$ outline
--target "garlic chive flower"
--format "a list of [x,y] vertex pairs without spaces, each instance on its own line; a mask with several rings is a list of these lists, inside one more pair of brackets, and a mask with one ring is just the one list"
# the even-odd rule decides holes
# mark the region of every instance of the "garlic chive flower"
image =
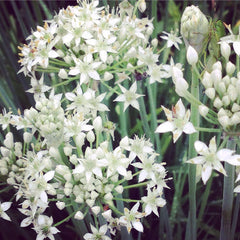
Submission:
[[179,51],[179,46],[177,45],[182,43],[181,37],[178,37],[177,34],[179,32],[175,32],[172,30],[171,29],[170,33],[169,33],[165,31],[161,32],[164,34],[167,34],[160,37],[163,38],[161,39],[167,40],[167,48],[171,48],[173,46],[177,48]]
[[106,235],[108,228],[106,224],[101,226],[98,231],[97,227],[96,229],[91,223],[90,225],[92,233],[87,233],[82,237],[86,240],[111,240],[111,238],[107,236]]
[[191,122],[189,122],[190,116],[190,110],[186,110],[180,98],[177,103],[172,109],[172,111],[168,109],[163,106],[162,107],[164,111],[168,121],[167,121],[163,123],[158,126],[155,132],[158,133],[173,132],[173,139],[174,143],[177,141],[183,132],[187,134],[191,134],[197,131],[195,129]]
[[225,148],[217,151],[216,138],[217,137],[213,137],[210,141],[208,147],[204,142],[198,141],[197,140],[194,144],[196,151],[200,156],[198,156],[187,161],[187,163],[189,163],[201,165],[202,169],[201,173],[202,181],[206,184],[212,173],[213,168],[214,169],[223,174],[226,175],[226,172],[221,162],[221,161],[225,161],[233,165],[237,165],[237,163],[240,163],[239,161],[240,157],[239,155],[233,155],[234,151]]
[[120,95],[113,101],[124,102],[124,112],[128,107],[130,105],[136,109],[139,110],[139,104],[137,100],[139,97],[144,96],[136,93],[137,89],[137,85],[136,80],[129,89],[129,90],[120,85],[119,86],[123,94]]

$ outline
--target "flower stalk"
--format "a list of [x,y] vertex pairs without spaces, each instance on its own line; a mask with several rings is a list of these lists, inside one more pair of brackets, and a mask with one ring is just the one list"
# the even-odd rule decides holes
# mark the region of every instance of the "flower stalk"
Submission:
[[[231,232],[232,217],[233,199],[234,181],[235,167],[229,163],[225,162],[225,168],[227,176],[224,176],[223,196],[222,209],[221,229],[220,230],[220,240],[229,239],[227,240],[232,240],[233,236]],[[230,149],[234,150],[236,146],[234,139],[230,138],[229,138],[227,142],[227,147]]]

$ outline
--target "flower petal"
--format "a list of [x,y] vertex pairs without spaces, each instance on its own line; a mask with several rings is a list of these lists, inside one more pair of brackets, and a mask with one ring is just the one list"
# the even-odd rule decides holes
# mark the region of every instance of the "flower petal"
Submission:
[[173,122],[172,122],[166,121],[168,122],[165,122],[159,125],[157,128],[155,132],[158,133],[163,133],[171,131],[173,131],[175,127]]

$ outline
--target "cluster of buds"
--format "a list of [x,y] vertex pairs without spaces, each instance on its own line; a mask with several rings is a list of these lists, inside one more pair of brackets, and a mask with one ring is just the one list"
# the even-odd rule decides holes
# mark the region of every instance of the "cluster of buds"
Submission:
[[[240,121],[240,72],[238,72],[235,77],[236,66],[231,62],[227,58],[227,62],[224,70],[222,63],[219,61],[212,65],[212,72],[205,72],[203,77],[202,82],[205,88],[205,94],[213,101],[213,105],[217,111],[218,119],[219,122],[226,131],[231,131],[234,126],[239,125]],[[227,75],[223,76],[224,72]],[[222,55],[225,56],[224,52]]]
[[181,33],[182,35],[187,48],[191,46],[199,53],[201,52],[205,38],[206,38],[209,31],[209,25],[208,21],[206,17],[200,10],[198,7],[191,5],[193,6],[186,7],[186,8],[183,13],[181,20]]

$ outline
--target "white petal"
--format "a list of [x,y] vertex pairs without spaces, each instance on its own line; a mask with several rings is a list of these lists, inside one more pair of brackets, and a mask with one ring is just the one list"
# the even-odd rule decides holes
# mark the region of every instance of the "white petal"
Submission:
[[229,149],[222,149],[217,152],[217,156],[220,161],[227,161],[231,158],[233,153],[235,152]]
[[1,207],[2,211],[7,211],[11,206],[12,202],[5,202],[1,204]]
[[159,125],[157,128],[155,132],[158,133],[163,133],[171,131],[173,131],[175,127],[173,122],[172,122],[166,121],[168,122],[165,122]]
[[186,111],[181,99],[179,99],[175,106],[176,114],[177,114],[177,118],[183,119],[186,113]]
[[142,170],[139,175],[139,179],[138,182],[141,182],[145,180],[147,176],[147,172],[144,170]]
[[107,52],[103,50],[101,51],[100,52],[100,59],[104,62],[108,61],[107,60]]
[[174,143],[178,140],[182,133],[182,130],[181,129],[177,129],[173,131],[173,141]]
[[200,141],[196,141],[194,144],[194,146],[197,152],[202,155],[207,154],[209,152],[208,149],[207,145],[204,143]]
[[143,226],[141,222],[139,221],[135,221],[133,222],[132,223],[133,226],[137,231],[142,232],[143,232]]
[[56,51],[52,50],[50,52],[49,50],[48,56],[51,58],[55,58],[59,56],[59,55]]
[[68,100],[73,101],[75,100],[73,99],[77,96],[73,93],[69,92],[68,91],[65,95]]
[[240,185],[238,186],[235,188],[234,187],[234,192],[240,193]]
[[205,158],[203,156],[199,156],[197,157],[196,157],[186,161],[187,163],[198,164],[203,164],[205,162]]
[[216,140],[215,136],[210,140],[209,147],[210,152],[215,153],[217,151]]
[[212,172],[212,167],[210,166],[204,165],[202,169],[202,179],[204,183],[205,185],[206,183],[210,177]]
[[184,125],[183,132],[187,134],[191,134],[196,132],[196,130],[191,122],[188,122],[188,123]]
[[234,155],[229,158],[225,160],[227,162],[232,165],[236,166],[240,166],[240,155]]
[[23,219],[20,225],[21,227],[25,227],[29,226],[32,222],[32,219],[30,217],[26,217],[28,218]]
[[237,41],[233,43],[233,48],[235,52],[239,57],[240,53],[240,42],[238,41]]
[[74,76],[79,74],[80,72],[80,70],[76,68],[74,68],[69,71],[69,75],[74,75]]
[[10,221],[11,221],[10,217],[4,212],[2,212],[0,216],[4,219]]
[[97,71],[91,70],[93,71],[89,71],[88,74],[89,76],[95,80],[100,80],[100,77]]
[[55,173],[55,171],[53,170],[48,172],[44,175],[45,182],[46,181],[47,182],[53,178]]

